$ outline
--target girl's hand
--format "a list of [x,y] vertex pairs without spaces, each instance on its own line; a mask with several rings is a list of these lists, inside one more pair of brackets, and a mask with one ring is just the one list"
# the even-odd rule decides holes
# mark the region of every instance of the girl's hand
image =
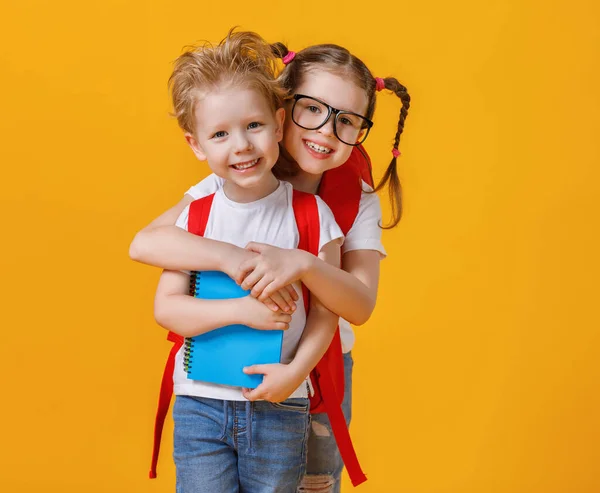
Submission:
[[302,383],[305,379],[306,375],[299,375],[290,365],[282,364],[265,364],[261,365],[254,365],[243,369],[245,374],[260,374],[264,375],[263,381],[256,389],[242,389],[244,397],[250,401],[265,400],[272,402],[280,402],[286,400]]
[[[306,251],[294,249],[285,249],[260,243],[252,242],[245,246],[247,250],[259,254],[243,262],[239,267],[235,279],[243,289],[252,289],[251,295],[263,302],[277,292],[299,280],[310,267],[313,256]],[[299,297],[295,290],[291,294],[288,289],[293,301],[297,301]]]
[[287,330],[292,317],[288,314],[281,311],[274,311],[264,304],[251,296],[246,296],[239,299],[238,310],[239,316],[237,317],[241,323],[260,330]]
[[[260,300],[273,311],[283,311],[291,314],[296,308],[294,301],[298,299],[298,295],[292,286],[288,285],[274,291],[271,295],[264,297]],[[250,250],[237,247],[231,245],[231,249],[228,253],[222,267],[223,271],[232,278],[240,285],[241,280],[238,277],[240,266],[253,260],[258,258],[259,254]]]

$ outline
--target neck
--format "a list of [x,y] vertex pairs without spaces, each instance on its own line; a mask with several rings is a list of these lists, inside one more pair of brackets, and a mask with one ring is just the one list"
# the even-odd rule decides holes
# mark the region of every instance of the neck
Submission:
[[270,173],[266,176],[257,184],[249,188],[241,187],[230,180],[226,180],[223,186],[223,190],[228,199],[234,202],[243,203],[250,203],[261,199],[273,193],[279,187],[279,180],[272,174]]
[[297,174],[287,180],[292,184],[294,189],[307,193],[316,194],[318,190],[322,178],[322,174],[311,174],[300,170]]

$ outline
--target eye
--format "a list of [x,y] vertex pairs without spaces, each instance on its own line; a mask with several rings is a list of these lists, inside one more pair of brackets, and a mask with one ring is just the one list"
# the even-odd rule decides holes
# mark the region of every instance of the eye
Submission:
[[258,122],[252,122],[248,125],[248,129],[256,129],[262,126],[262,123]]
[[217,139],[225,137],[227,134],[227,132],[223,131],[218,131],[211,137],[213,138],[217,138]]
[[318,113],[320,112],[320,108],[314,105],[310,105],[308,106],[307,107],[308,111],[312,112],[313,113]]
[[349,118],[345,117],[340,117],[338,121],[344,125],[353,125],[353,123]]

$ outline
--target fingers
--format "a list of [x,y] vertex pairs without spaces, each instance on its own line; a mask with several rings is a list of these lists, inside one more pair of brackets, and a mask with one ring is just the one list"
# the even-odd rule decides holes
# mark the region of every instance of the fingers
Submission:
[[275,280],[266,286],[258,298],[260,302],[261,301],[271,298],[275,300],[275,295],[276,297],[278,293],[286,303],[295,311],[296,306],[295,301],[299,300],[299,297],[295,289],[290,285],[279,287]]
[[272,283],[273,279],[268,275],[264,275],[253,285],[251,293],[254,298],[259,298],[264,289],[270,284]]
[[[241,283],[240,286],[245,290],[253,289],[253,288],[260,280],[264,278],[263,272],[258,269],[254,269],[252,272],[248,273]],[[255,298],[254,294],[252,294]]]
[[254,242],[250,242],[244,247],[248,250],[258,253],[262,253],[268,245],[262,243]]
[[265,298],[265,304],[269,299],[276,304],[282,310],[286,312],[292,312],[295,308],[295,304],[292,299],[289,293],[285,290],[279,290],[271,295],[270,297],[264,297],[264,293],[259,297],[259,301],[264,301],[260,298]]
[[254,271],[259,261],[258,257],[253,258],[242,262],[240,265],[235,276],[235,281],[240,285],[244,280],[250,273]]
[[272,330],[288,330],[292,317],[290,314],[283,313],[283,312],[276,313],[276,317],[272,325]]
[[299,296],[295,288],[290,284],[290,285],[285,286],[284,290],[285,289],[287,290],[291,297],[294,301],[298,301],[299,300]]
[[258,388],[253,389],[249,389],[243,388],[242,391],[244,397],[249,401],[264,400],[262,388],[262,384],[257,387]]
[[281,309],[277,303],[270,298],[266,298],[264,302],[263,303],[270,309],[275,312],[279,311]]
[[253,365],[246,367],[243,368],[243,372],[248,375],[260,374],[264,375],[267,371],[266,365],[256,364],[257,365]]

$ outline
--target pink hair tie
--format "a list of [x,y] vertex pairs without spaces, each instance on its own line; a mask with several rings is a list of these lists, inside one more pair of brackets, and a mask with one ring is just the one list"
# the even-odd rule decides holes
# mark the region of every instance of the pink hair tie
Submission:
[[393,148],[392,153],[395,158],[398,158],[401,154],[401,153],[397,148]]
[[376,85],[376,89],[378,92],[384,90],[385,88],[385,83],[384,79],[377,77],[375,77]]
[[286,65],[290,63],[295,57],[296,53],[292,51],[288,51],[288,52],[282,59],[283,64]]

